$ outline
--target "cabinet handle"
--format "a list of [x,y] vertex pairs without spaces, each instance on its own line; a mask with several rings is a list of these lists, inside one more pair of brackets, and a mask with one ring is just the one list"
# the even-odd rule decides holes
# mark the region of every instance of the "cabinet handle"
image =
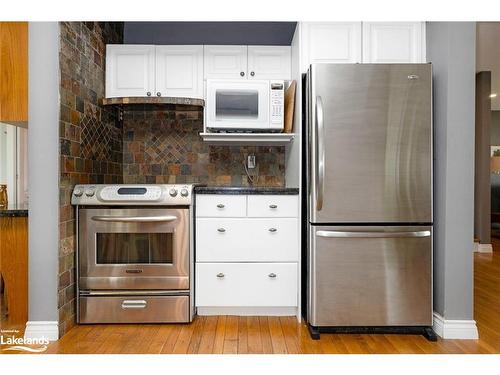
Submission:
[[240,76],[243,77],[244,77],[245,73],[242,71],[241,73],[240,71]]
[[224,228],[218,228],[217,231],[223,233],[226,231]]
[[253,70],[250,74],[252,77],[255,76],[255,72]]
[[272,233],[277,232],[277,229],[275,228],[269,228],[269,232],[274,232]]
[[277,207],[277,205],[273,204],[269,205],[269,208],[272,209],[276,209]]
[[161,96],[161,92],[157,92],[156,94],[159,98]]
[[148,97],[152,95],[151,92],[148,91],[147,94]]
[[278,276],[274,273],[270,273],[268,276],[271,278],[275,278]]
[[218,278],[224,278],[225,276],[225,274],[223,273],[219,273],[215,276]]
[[223,204],[217,204],[217,208],[220,208],[221,209],[225,207],[225,205]]

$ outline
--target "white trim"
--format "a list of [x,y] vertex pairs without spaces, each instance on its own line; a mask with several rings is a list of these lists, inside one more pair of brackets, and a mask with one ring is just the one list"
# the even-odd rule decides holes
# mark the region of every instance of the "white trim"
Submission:
[[197,307],[197,314],[201,316],[220,315],[254,316],[297,316],[297,307],[244,307],[220,306],[215,307]]
[[487,244],[475,243],[474,250],[475,252],[482,253],[492,253],[493,251],[493,249],[492,244]]
[[441,338],[446,339],[478,339],[479,337],[478,331],[475,320],[451,320],[445,319],[438,313],[434,312],[433,317],[433,329]]
[[57,341],[59,337],[58,322],[56,321],[28,321],[26,324],[26,328],[24,338],[37,339],[47,339],[50,341]]

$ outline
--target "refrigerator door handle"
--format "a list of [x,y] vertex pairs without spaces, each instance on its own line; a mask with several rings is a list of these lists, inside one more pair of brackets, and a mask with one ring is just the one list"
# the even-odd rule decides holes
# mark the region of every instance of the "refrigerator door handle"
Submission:
[[431,237],[431,231],[426,230],[422,231],[405,231],[383,232],[368,232],[346,231],[328,231],[320,230],[316,232],[317,237],[340,238],[410,238]]
[[321,96],[316,96],[316,125],[317,129],[316,136],[316,142],[318,151],[317,154],[317,168],[316,195],[317,198],[316,203],[316,209],[320,212],[323,206],[324,185],[325,163],[325,155],[324,142],[325,138],[324,129],[324,118],[323,105]]

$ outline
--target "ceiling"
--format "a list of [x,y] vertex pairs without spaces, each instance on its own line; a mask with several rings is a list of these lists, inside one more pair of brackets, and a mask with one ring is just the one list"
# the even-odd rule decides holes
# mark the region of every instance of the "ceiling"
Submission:
[[476,52],[476,71],[492,71],[492,93],[496,93],[497,97],[492,99],[492,110],[500,110],[500,22],[477,22],[477,29]]

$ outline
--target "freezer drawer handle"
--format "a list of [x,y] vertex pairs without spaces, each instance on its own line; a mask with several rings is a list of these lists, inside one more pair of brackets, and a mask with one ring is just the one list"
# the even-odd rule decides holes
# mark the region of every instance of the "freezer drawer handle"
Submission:
[[121,305],[122,309],[143,309],[147,307],[147,302],[144,300],[124,300]]
[[168,222],[177,220],[177,216],[118,216],[93,216],[92,219],[93,221],[108,222]]
[[426,237],[430,237],[431,233],[430,231],[412,231],[390,232],[365,232],[333,231],[317,231],[316,235],[320,237],[339,238],[405,238]]

